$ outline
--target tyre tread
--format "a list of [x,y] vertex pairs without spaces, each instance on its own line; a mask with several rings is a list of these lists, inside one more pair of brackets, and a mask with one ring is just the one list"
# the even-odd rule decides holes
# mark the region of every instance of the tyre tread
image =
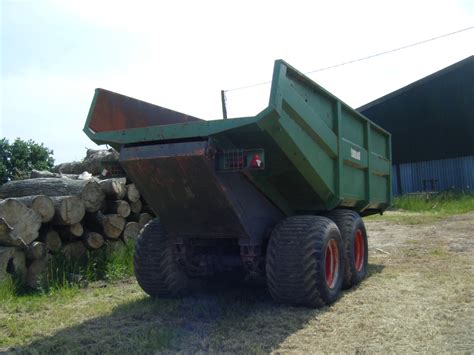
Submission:
[[177,266],[173,253],[173,244],[171,239],[164,230],[159,221],[156,219],[146,225],[142,230],[137,240],[134,261],[134,266],[136,278],[142,289],[148,294],[153,297],[179,297],[186,293],[189,281],[187,275]]
[[322,292],[321,284],[326,282],[321,276],[321,259],[320,255],[324,253],[323,248],[325,248],[324,237],[331,229],[337,229],[336,225],[327,218],[316,216],[294,216],[286,219],[276,226],[271,236],[268,248],[266,269],[268,289],[271,295],[277,302],[319,307],[335,301]]
[[[365,226],[359,214],[354,211],[346,209],[335,209],[324,215],[333,221],[338,227],[340,231],[344,247],[345,265],[343,288],[349,288],[361,282],[365,276],[367,268],[366,264],[363,269],[364,271],[359,275],[355,272],[355,268],[350,266],[353,262],[351,255],[351,234],[353,233],[355,225],[360,221],[363,231],[364,237],[367,238]],[[368,253],[368,249],[366,247],[366,254]]]

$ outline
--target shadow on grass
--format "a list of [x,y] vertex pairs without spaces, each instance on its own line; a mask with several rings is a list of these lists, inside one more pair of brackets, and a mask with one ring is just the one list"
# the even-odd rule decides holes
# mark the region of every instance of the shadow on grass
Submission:
[[367,278],[368,277],[370,277],[376,274],[378,274],[382,272],[385,267],[384,265],[378,264],[373,264],[369,263],[368,266]]
[[[290,335],[305,327],[309,321],[316,321],[330,308],[313,309],[274,304],[264,285],[253,285],[228,277],[209,280],[205,286],[193,296],[178,300],[158,300],[147,297],[116,307],[111,314],[86,321],[79,325],[62,330],[51,336],[37,340],[25,346],[11,349],[16,352],[33,354],[38,353],[122,353],[189,352],[267,353],[276,348]],[[368,272],[369,277],[382,271],[383,266],[370,264]],[[343,293],[352,292],[353,288]]]

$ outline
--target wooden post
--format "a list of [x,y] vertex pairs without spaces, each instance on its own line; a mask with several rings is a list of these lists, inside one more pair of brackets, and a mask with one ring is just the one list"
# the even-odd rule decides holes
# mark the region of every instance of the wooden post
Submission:
[[225,119],[227,119],[227,114],[226,103],[225,90],[221,90],[221,101],[222,105],[223,117]]

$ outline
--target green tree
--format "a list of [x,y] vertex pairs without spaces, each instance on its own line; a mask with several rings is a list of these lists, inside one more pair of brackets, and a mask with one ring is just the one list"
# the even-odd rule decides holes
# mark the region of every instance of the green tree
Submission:
[[42,144],[44,143],[39,144],[31,140],[25,141],[19,138],[17,138],[11,145],[6,138],[0,139],[0,184],[11,180],[25,178],[28,176],[32,169],[43,170],[50,170],[54,165],[53,151]]

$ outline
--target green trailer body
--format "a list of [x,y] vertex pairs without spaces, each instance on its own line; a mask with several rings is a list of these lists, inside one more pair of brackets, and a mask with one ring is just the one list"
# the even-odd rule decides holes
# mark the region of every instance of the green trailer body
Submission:
[[[382,212],[391,204],[391,135],[283,61],[279,60],[275,64],[269,106],[257,115],[252,117],[205,121],[100,89],[96,90],[84,131],[96,144],[106,143],[120,150],[125,146],[175,141],[212,138],[220,150],[242,150],[263,149],[265,153],[265,166],[263,170],[249,171],[247,175],[259,190],[287,215],[316,212],[342,207],[353,209],[363,215]],[[141,117],[137,118],[136,112],[140,112]]]
[[[184,270],[186,277],[204,275],[233,264],[242,264],[249,274],[263,274],[274,271],[268,281],[271,294],[278,300],[313,305],[332,302],[339,292],[342,282],[343,258],[347,258],[345,274],[353,283],[360,281],[367,271],[367,237],[360,216],[381,213],[391,204],[391,135],[282,60],[276,60],[274,70],[269,105],[256,116],[215,120],[204,120],[102,89],[96,90],[84,129],[85,133],[97,144],[109,144],[120,152],[120,162],[129,177],[138,187],[146,201],[159,218],[145,230],[137,247],[136,271],[138,281],[149,295],[177,294],[180,282],[167,285],[170,270]],[[296,264],[302,264],[301,284],[304,289],[313,289],[308,280],[314,280],[319,296],[292,296],[292,290],[279,291],[279,285],[293,284],[300,272],[286,274]],[[305,275],[315,268],[302,265],[313,257],[324,258],[324,262],[317,264],[324,276]],[[310,256],[305,256],[308,250],[287,254],[286,244],[296,249],[305,244],[312,251]],[[149,266],[158,256],[172,264]],[[159,248],[172,248],[170,259]],[[162,278],[149,276],[151,270],[164,274]],[[350,241],[343,244],[349,249],[343,252],[339,238]],[[154,245],[169,237],[173,242]],[[171,275],[177,276],[182,271],[173,271]],[[145,249],[159,254],[146,254]],[[318,281],[322,276],[326,283]]]

